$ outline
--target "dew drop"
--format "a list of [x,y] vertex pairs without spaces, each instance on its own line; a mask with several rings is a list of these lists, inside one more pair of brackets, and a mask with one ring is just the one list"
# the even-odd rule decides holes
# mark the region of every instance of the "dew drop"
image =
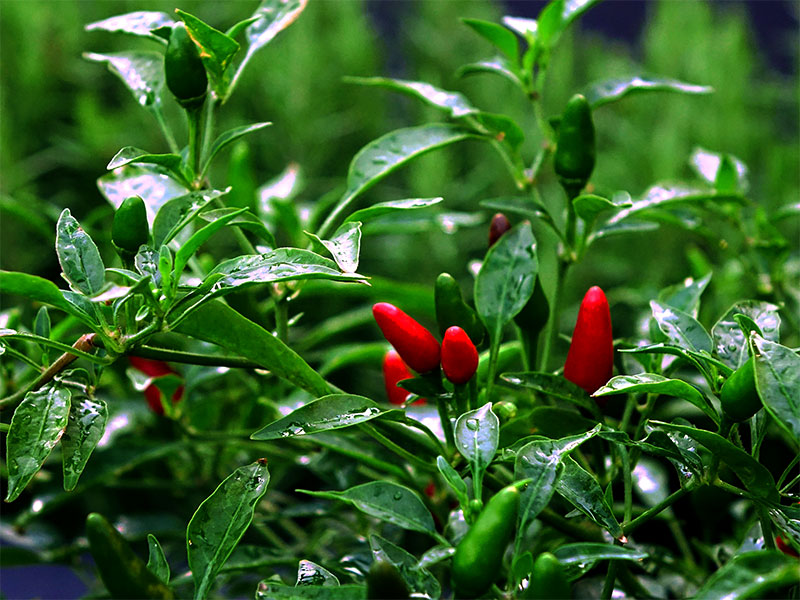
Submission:
[[473,418],[469,418],[468,420],[467,418],[466,424],[467,428],[473,431],[477,430],[479,426],[478,420]]
[[401,500],[403,495],[400,491],[394,493],[393,498],[396,502],[397,501]]

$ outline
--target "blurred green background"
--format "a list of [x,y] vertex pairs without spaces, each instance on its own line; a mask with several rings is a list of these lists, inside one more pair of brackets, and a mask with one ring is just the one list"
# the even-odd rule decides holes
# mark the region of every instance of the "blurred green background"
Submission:
[[[367,142],[395,128],[441,119],[440,114],[390,92],[343,83],[344,75],[384,75],[425,81],[465,93],[480,109],[512,115],[526,131],[525,156],[530,161],[541,141],[528,103],[509,83],[487,74],[458,79],[454,73],[460,65],[492,56],[491,47],[458,20],[462,16],[496,20],[516,9],[530,13],[536,4],[471,1],[370,3],[347,1],[311,2],[297,22],[254,58],[232,100],[221,112],[220,130],[255,121],[271,120],[275,125],[247,139],[251,184],[258,186],[276,176],[292,161],[300,166],[304,185],[296,201],[305,206],[340,194],[351,157]],[[638,73],[660,75],[715,87],[714,95],[640,94],[597,110],[598,164],[592,182],[601,191],[627,190],[635,197],[656,181],[694,178],[687,159],[695,146],[734,155],[749,165],[752,200],[770,212],[797,200],[799,188],[797,59],[781,74],[772,67],[757,43],[745,2],[644,2],[645,25],[637,38],[628,42],[609,39],[577,22],[556,48],[542,98],[547,116],[559,114],[567,97],[600,79]],[[146,40],[82,29],[87,23],[133,10],[173,11],[174,3],[153,1],[61,2],[0,2],[1,99],[0,156],[0,258],[3,268],[37,273],[58,281],[58,267],[52,250],[56,215],[67,206],[98,241],[108,264],[115,259],[108,240],[111,211],[94,184],[117,149],[129,145],[160,153],[167,148],[151,116],[137,107],[122,84],[101,65],[83,60],[82,51],[107,52],[154,47]],[[361,204],[401,198],[443,196],[445,212],[479,213],[454,234],[429,220],[364,240],[362,273],[431,285],[437,273],[448,270],[464,281],[469,278],[465,261],[483,258],[486,224],[491,215],[479,209],[478,201],[515,192],[499,158],[485,144],[469,142],[424,157],[371,190]],[[712,282],[708,314],[717,315],[736,299],[759,295],[757,278],[736,277],[747,265],[736,266],[743,234],[708,224],[716,235],[688,234],[666,224],[657,235],[642,234],[600,242],[568,280],[568,300],[574,304],[594,282],[610,290],[632,286],[645,298],[691,274],[686,247],[698,247],[719,269],[733,272]],[[186,1],[179,6],[222,30],[252,13],[257,1],[214,2]],[[601,7],[610,31],[616,18],[626,27],[630,3],[612,2]],[[547,202],[560,203],[562,193],[548,169],[541,186]],[[211,182],[219,186],[226,184],[228,153],[219,160]],[[185,127],[176,105],[167,97],[167,118],[181,130]],[[788,240],[798,240],[797,220],[778,223]],[[621,291],[617,301],[641,301]],[[548,243],[548,233],[536,227],[537,236]],[[785,42],[796,47],[796,31]]]

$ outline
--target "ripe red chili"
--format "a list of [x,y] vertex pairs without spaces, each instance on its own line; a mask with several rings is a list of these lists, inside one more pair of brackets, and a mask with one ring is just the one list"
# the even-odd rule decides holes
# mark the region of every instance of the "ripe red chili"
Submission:
[[799,558],[800,556],[796,550],[785,541],[783,539],[779,534],[775,539],[776,545],[779,550],[783,553],[787,555],[792,557]]
[[[140,357],[130,356],[129,361],[133,368],[151,377],[157,377],[177,373],[168,365],[162,361],[148,359]],[[150,384],[144,389],[144,394],[149,406],[156,414],[160,415],[164,414],[163,406],[160,399],[161,393],[156,384]],[[176,403],[180,401],[184,392],[184,386],[182,385],[177,388],[172,397],[172,402]]]
[[613,369],[613,339],[609,306],[602,288],[595,286],[588,290],[581,304],[564,369],[564,377],[592,394],[611,378]]
[[505,215],[501,213],[496,213],[492,218],[489,229],[488,246],[491,247],[495,244],[504,233],[511,229],[511,224]]
[[441,353],[442,368],[448,380],[456,384],[463,384],[468,382],[474,375],[477,369],[479,360],[478,352],[466,332],[458,326],[453,326],[446,330],[442,344]]
[[[386,392],[388,399],[391,404],[400,405],[404,404],[410,394],[407,390],[397,386],[397,382],[407,379],[414,378],[409,369],[398,353],[394,350],[389,350],[385,355],[383,361],[383,373]],[[417,404],[423,404],[426,402],[425,398],[421,398],[414,403]]]
[[430,332],[404,312],[391,304],[382,302],[373,305],[373,315],[384,336],[395,349],[406,364],[419,373],[427,373],[439,367],[440,353],[440,345]]

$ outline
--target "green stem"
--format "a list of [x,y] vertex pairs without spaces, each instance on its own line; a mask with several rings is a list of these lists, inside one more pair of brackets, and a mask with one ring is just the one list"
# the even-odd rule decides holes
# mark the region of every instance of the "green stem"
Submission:
[[263,368],[263,366],[250,360],[239,357],[231,357],[193,353],[165,348],[160,348],[148,346],[141,346],[127,354],[130,356],[137,356],[145,358],[170,362],[208,366],[251,369]]
[[600,600],[610,600],[613,592],[617,574],[618,566],[617,561],[611,560],[609,563],[607,572],[603,587],[600,594]]
[[497,365],[499,354],[499,347],[500,345],[499,340],[492,340],[490,346],[489,362],[488,365],[486,387],[486,400],[491,402],[492,390],[496,376]]
[[448,456],[445,448],[438,437],[426,426],[421,422],[411,418],[406,418],[402,423],[420,430],[433,442],[441,455]]
[[202,123],[201,123],[203,107],[201,106],[196,108],[186,109],[189,139],[188,152],[188,163],[192,171],[193,177],[193,186],[197,186],[199,182],[198,180],[200,173],[201,146],[202,142]]
[[556,274],[556,287],[554,296],[550,306],[550,312],[544,345],[539,364],[539,371],[543,372],[547,372],[551,352],[557,337],[560,318],[561,306],[561,299],[563,295],[564,288],[564,284],[569,265],[566,261],[559,259]]
[[217,103],[216,97],[212,95],[205,104],[205,110],[202,143],[200,155],[201,164],[203,164],[202,171],[203,178],[207,172],[210,165],[209,156],[209,152],[211,147]]
[[622,524],[623,533],[627,536],[641,525],[648,522],[676,502],[690,491],[688,488],[681,488],[669,495],[669,496],[634,519]]
[[180,148],[179,148],[172,132],[165,120],[159,104],[155,102],[151,107],[151,111],[155,118],[169,146],[171,153],[176,154],[180,154]]
[[632,515],[632,482],[630,458],[628,451],[623,445],[616,445],[621,456],[624,491],[624,518],[625,522],[630,522]]
[[0,423],[0,432],[4,432],[2,433],[8,432],[10,428],[10,424],[2,423]]
[[452,456],[455,446],[454,434],[452,424],[449,417],[448,409],[446,400],[438,397],[436,401],[437,409],[444,433],[448,452],[447,456]]
[[784,486],[780,488],[780,493],[783,493],[795,487],[800,481],[800,474],[799,474],[795,477],[788,483]]
[[372,437],[387,448],[408,462],[427,472],[436,472],[437,469],[406,450],[379,432],[371,424],[365,423],[361,425],[361,429],[368,433]]
[[344,196],[334,208],[322,224],[317,232],[318,237],[325,239],[341,214],[352,202],[357,197],[353,194]]
[[764,506],[759,504],[758,509],[759,518],[764,539],[764,547],[768,550],[775,550],[776,548],[774,540],[775,536],[772,528],[772,524],[766,509]]
[[289,329],[288,324],[288,317],[289,313],[288,308],[288,300],[282,296],[276,299],[275,306],[275,316],[277,335],[280,341],[288,345],[288,333]]

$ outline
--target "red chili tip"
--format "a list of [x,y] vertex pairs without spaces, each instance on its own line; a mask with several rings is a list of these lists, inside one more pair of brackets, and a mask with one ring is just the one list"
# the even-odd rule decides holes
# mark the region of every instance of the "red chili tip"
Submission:
[[[132,356],[128,359],[133,368],[151,377],[157,377],[172,374],[178,374],[166,363],[161,361]],[[145,388],[144,393],[145,398],[149,406],[153,412],[160,416],[164,415],[164,411],[161,399],[161,392],[155,384],[150,384]],[[182,398],[185,388],[181,384],[173,394],[172,399],[173,404],[179,402]]]
[[507,231],[511,229],[511,224],[504,214],[500,213],[496,213],[492,218],[489,229],[488,247],[492,247]]
[[775,539],[776,546],[781,552],[785,554],[796,558],[800,558],[800,554],[791,546],[778,534]]
[[373,315],[384,336],[394,348],[406,364],[418,373],[427,373],[437,368],[440,360],[440,345],[431,333],[415,320],[398,308],[388,303],[378,303],[373,306]]
[[478,353],[473,343],[465,331],[456,325],[446,330],[442,346],[441,356],[442,368],[447,379],[455,384],[463,384],[468,382],[473,376],[477,370],[479,359]]
[[564,377],[584,389],[587,393],[592,394],[611,379],[613,368],[613,338],[609,306],[605,295],[600,287],[594,286],[588,290],[581,304],[564,369]]

